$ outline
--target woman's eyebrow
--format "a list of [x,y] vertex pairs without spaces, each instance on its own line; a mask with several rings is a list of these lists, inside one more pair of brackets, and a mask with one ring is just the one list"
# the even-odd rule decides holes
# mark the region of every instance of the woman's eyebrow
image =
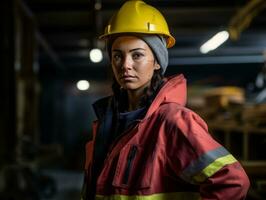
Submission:
[[130,52],[138,50],[142,50],[145,51],[145,49],[143,48],[133,48],[135,49],[131,49]]
[[[128,51],[130,52],[138,50],[142,50],[145,51],[145,49],[143,48],[135,48],[130,50]],[[118,49],[114,49],[111,51],[122,52],[122,50]]]

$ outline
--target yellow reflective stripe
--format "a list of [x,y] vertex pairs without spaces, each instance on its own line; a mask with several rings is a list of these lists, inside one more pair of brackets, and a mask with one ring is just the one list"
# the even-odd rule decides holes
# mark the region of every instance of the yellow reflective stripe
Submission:
[[214,174],[218,171],[223,167],[226,165],[231,164],[237,162],[237,160],[230,154],[228,155],[217,159],[212,163],[210,164],[201,171],[200,174],[197,175],[192,178],[197,182],[202,182],[206,180],[206,179]]
[[193,177],[202,172],[202,170],[211,164],[217,159],[218,159],[231,154],[223,147],[221,146],[217,148],[204,153],[196,160],[192,160],[190,164],[181,172],[179,176],[184,180],[190,183],[194,184],[195,182],[195,180],[193,180]]
[[174,193],[163,193],[148,195],[135,195],[131,196],[123,195],[109,195],[111,196],[96,195],[96,200],[200,200],[200,194],[195,192],[176,192]]

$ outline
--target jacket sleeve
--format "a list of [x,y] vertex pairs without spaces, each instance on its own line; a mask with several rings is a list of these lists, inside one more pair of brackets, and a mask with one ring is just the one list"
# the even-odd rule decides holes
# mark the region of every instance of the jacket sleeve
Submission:
[[228,165],[224,167],[218,171],[204,182],[201,184],[200,188],[200,192],[202,199],[206,200],[219,199],[229,199],[240,200],[245,199],[249,186],[249,180],[246,174],[239,163],[240,162],[235,162],[235,163]]
[[97,131],[99,125],[98,121],[94,121],[92,127],[92,140],[91,140],[86,143],[85,152],[86,157],[85,158],[84,176],[83,187],[82,185],[81,196],[81,200],[89,200],[94,198],[94,194],[92,182],[92,167],[93,161],[94,147],[95,139]]
[[249,180],[244,170],[238,161],[221,145],[212,138],[208,131],[206,123],[196,114],[191,111],[185,110],[175,115],[171,120],[172,125],[175,124],[171,134],[172,139],[170,140],[168,145],[171,150],[168,151],[168,154],[172,169],[175,170],[180,178],[189,183],[199,185],[199,190],[202,200],[223,200],[228,199],[240,200],[245,199],[249,186]]

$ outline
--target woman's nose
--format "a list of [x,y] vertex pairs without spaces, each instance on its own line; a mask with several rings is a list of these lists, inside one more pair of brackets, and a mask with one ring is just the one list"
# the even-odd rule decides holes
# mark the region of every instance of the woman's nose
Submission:
[[123,70],[127,71],[128,70],[132,69],[132,65],[133,65],[132,59],[128,56],[126,56],[123,61],[122,64],[122,66],[121,66]]

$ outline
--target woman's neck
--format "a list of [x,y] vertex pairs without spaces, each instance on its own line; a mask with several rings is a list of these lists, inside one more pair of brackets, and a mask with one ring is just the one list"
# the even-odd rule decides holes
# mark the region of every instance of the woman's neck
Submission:
[[137,90],[129,90],[127,91],[128,97],[128,111],[132,111],[137,109],[140,108],[140,104],[141,98],[142,98],[144,94],[145,88],[144,88],[140,90],[139,89]]

